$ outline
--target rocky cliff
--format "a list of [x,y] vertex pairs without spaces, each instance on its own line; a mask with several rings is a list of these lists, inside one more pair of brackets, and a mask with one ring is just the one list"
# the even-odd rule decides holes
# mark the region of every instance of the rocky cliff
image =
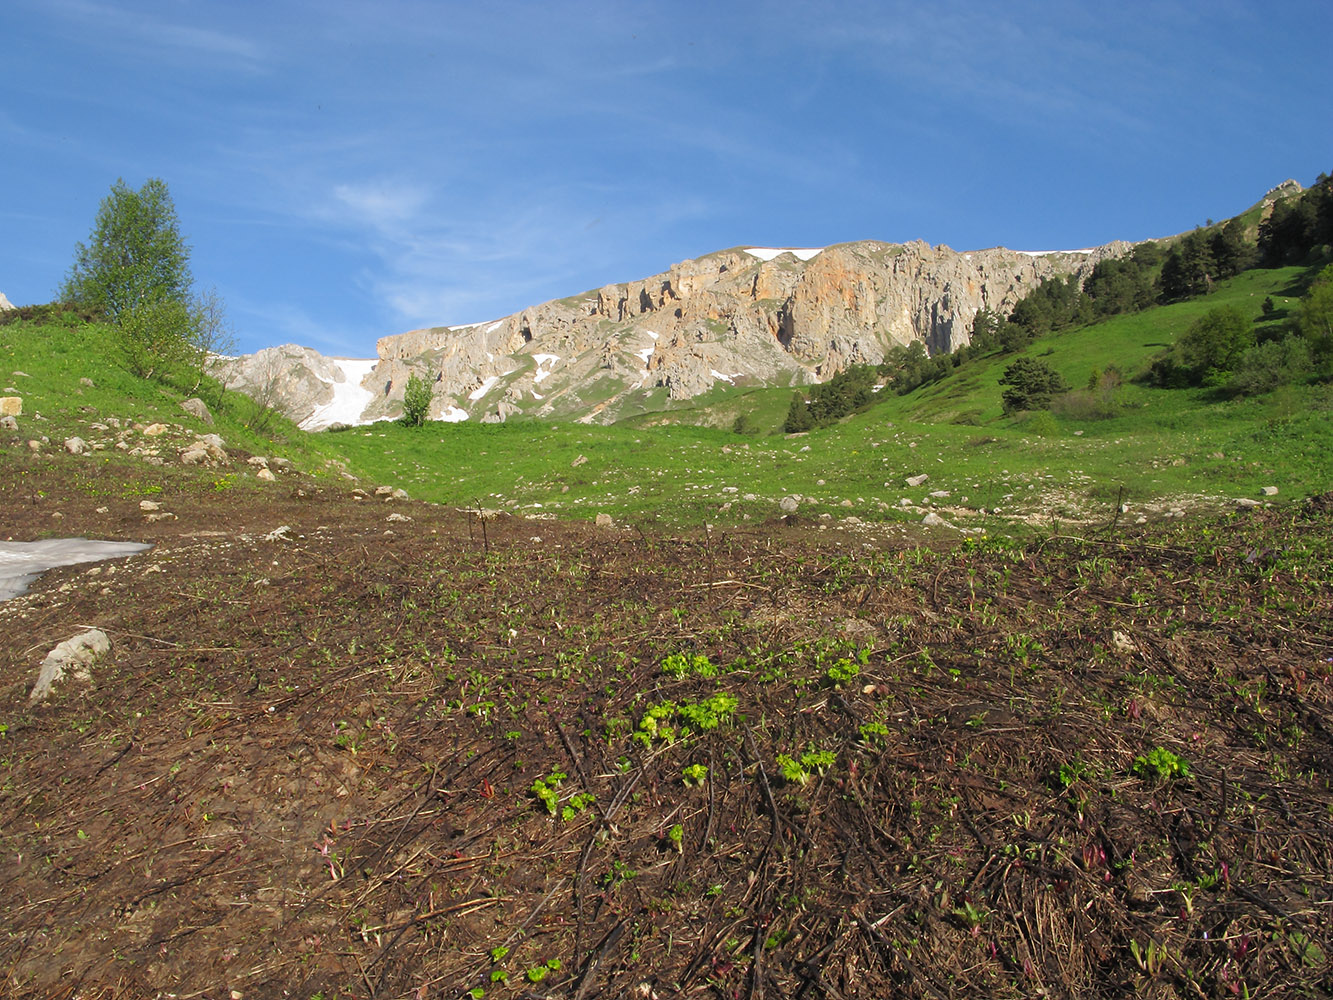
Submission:
[[[1129,251],[1127,242],[1069,252],[1021,253],[999,248],[963,253],[921,242],[896,244],[868,241],[817,249],[790,250],[735,248],[678,263],[662,274],[541,304],[489,323],[460,327],[423,329],[379,339],[375,367],[362,384],[369,402],[361,416],[365,420],[397,416],[408,377],[415,372],[433,384],[433,419],[502,421],[516,415],[603,422],[704,394],[721,382],[736,385],[797,385],[824,380],[851,364],[880,362],[894,346],[922,342],[933,355],[967,344],[974,315],[983,307],[1005,314],[1044,278],[1072,273],[1086,275],[1099,260]],[[328,376],[311,365],[309,374],[284,374],[282,399],[300,400],[294,418],[307,419],[328,386]]]
[[377,366],[375,361],[352,361],[327,357],[309,348],[288,344],[235,358],[217,357],[210,362],[210,373],[226,386],[278,411],[307,430],[319,430],[336,423],[356,424],[371,418],[362,417],[374,399],[374,392],[361,384],[371,381],[371,371]]

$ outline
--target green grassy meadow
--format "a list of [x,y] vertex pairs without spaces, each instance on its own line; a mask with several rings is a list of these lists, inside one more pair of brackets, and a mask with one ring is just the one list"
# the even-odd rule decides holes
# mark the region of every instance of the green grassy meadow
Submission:
[[[1260,319],[1263,299],[1273,295],[1279,322],[1287,301],[1299,295],[1304,269],[1252,270],[1221,284],[1212,295],[1040,339],[1026,349],[1077,387],[1112,364],[1125,375],[1113,417],[1097,419],[1047,413],[1009,418],[1001,410],[999,378],[1014,356],[983,358],[903,397],[884,393],[871,408],[826,429],[790,436],[778,434],[792,390],[719,387],[687,408],[648,410],[610,426],[520,421],[497,425],[432,423],[417,429],[386,422],[329,433],[307,434],[283,419],[258,420],[251,401],[207,383],[199,390],[215,412],[217,425],[207,429],[178,408],[192,387],[141,381],[119,366],[107,328],[78,322],[23,320],[0,327],[0,389],[15,388],[24,398],[24,431],[46,435],[53,443],[108,415],[143,422],[166,421],[220,434],[231,450],[286,457],[311,474],[334,477],[343,467],[365,482],[403,487],[415,498],[453,505],[498,508],[522,515],[591,518],[601,513],[646,524],[739,524],[776,518],[782,497],[800,496],[800,516],[869,521],[920,521],[923,506],[982,525],[1110,518],[1122,501],[1132,514],[1261,495],[1264,486],[1278,486],[1280,501],[1333,489],[1333,391],[1328,385],[1294,386],[1260,398],[1224,399],[1211,390],[1162,390],[1131,381],[1196,318],[1217,305],[1233,304]],[[743,436],[728,429],[743,412],[761,432]],[[89,461],[132,461],[107,450]],[[909,488],[906,479],[925,474],[926,482]]]

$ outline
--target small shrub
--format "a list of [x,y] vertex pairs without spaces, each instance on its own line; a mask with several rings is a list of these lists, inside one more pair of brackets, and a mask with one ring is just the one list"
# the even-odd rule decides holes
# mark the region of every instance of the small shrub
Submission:
[[1159,746],[1147,754],[1136,757],[1131,769],[1132,773],[1147,778],[1154,778],[1163,781],[1179,778],[1189,778],[1191,774],[1190,765],[1171,751]]

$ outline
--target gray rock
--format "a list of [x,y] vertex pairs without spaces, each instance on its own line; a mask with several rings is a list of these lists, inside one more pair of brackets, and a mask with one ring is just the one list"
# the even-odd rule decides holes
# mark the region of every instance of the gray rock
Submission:
[[57,645],[44,659],[36,682],[29,697],[29,702],[34,704],[45,700],[50,696],[55,685],[64,680],[67,674],[73,679],[85,682],[91,682],[91,668],[95,661],[110,650],[110,641],[102,630],[90,629]]
[[1260,492],[1265,496],[1274,496],[1278,495],[1279,491],[1278,487],[1274,486],[1263,486]]
[[1235,498],[1234,502],[1238,508],[1245,509],[1251,509],[1258,508],[1263,506],[1262,502],[1251,498]]
[[929,478],[929,474],[921,474],[906,478],[906,486],[913,488],[920,486],[926,482]]
[[0,398],[0,416],[15,417],[22,415],[22,403],[23,401],[21,396],[5,396]]
[[85,376],[80,378],[80,385],[87,388],[94,388],[96,383],[90,378]]
[[73,436],[64,440],[63,445],[64,450],[73,455],[81,455],[87,453],[89,449],[87,442],[79,436]]
[[202,436],[182,450],[179,455],[180,462],[185,465],[215,467],[229,464],[229,460],[221,439],[216,433]]
[[193,397],[180,403],[182,410],[198,419],[206,425],[213,425],[214,419],[209,409],[203,400],[197,397]]
[[925,526],[954,528],[954,525],[939,515],[933,512],[929,512],[923,518],[921,522]]
[[796,496],[785,496],[779,502],[780,510],[784,513],[794,513],[799,509],[800,503],[800,498]]
[[614,521],[610,514],[603,513],[596,514],[595,523],[598,528],[609,528],[614,527]]
[[10,415],[0,416],[0,429],[14,431],[18,431],[18,423],[14,416]]

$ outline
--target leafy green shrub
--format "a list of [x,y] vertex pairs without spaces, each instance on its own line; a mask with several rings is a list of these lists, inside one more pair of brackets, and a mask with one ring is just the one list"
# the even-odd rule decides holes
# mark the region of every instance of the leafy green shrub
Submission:
[[1144,777],[1155,777],[1159,780],[1165,781],[1177,778],[1187,778],[1191,776],[1190,766],[1185,761],[1171,751],[1159,746],[1147,754],[1136,757],[1131,769],[1131,773]]
[[1054,396],[1065,391],[1067,387],[1060,375],[1046,364],[1034,358],[1020,357],[1006,368],[998,383],[1009,387],[1002,392],[1003,412],[1010,414],[1025,410],[1042,410],[1049,407]]
[[423,426],[428,417],[432,396],[432,388],[427,381],[412,373],[409,377],[404,393],[404,398],[402,422],[405,426],[418,427]]

